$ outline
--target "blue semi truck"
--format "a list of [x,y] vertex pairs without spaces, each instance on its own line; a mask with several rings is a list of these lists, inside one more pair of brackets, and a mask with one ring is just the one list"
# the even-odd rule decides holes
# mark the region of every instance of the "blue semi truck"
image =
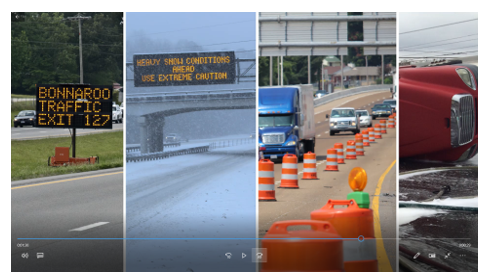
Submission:
[[294,85],[296,86],[273,87],[259,87],[259,103],[258,107],[259,115],[259,147],[265,147],[264,158],[276,159],[281,158],[288,153],[297,155],[301,159],[303,154],[309,151],[314,152],[315,144],[315,129],[314,116],[313,89],[312,85]]

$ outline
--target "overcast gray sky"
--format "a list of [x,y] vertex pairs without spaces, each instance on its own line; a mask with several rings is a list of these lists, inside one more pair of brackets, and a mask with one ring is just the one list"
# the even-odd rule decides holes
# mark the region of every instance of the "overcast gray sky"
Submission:
[[[478,18],[478,13],[448,13],[399,13],[398,27],[399,29],[399,48],[400,58],[411,56],[458,56],[460,57],[477,55],[478,47],[478,20],[472,20]],[[441,25],[448,25],[435,28],[429,28]],[[459,52],[463,54],[454,54]],[[457,22],[467,21],[462,23]]]

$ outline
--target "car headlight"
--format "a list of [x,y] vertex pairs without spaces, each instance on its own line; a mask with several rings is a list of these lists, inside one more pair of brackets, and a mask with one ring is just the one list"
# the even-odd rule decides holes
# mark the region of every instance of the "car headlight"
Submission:
[[456,69],[457,73],[465,84],[469,87],[475,90],[476,90],[474,79],[470,72],[467,69],[463,68],[458,68],[460,69]]
[[18,121],[17,117],[16,119],[15,117],[14,121]]
[[354,121],[351,122],[352,125],[356,125],[356,122]]
[[296,145],[296,142],[294,141],[290,141],[285,145],[288,146],[292,146]]
[[388,111],[386,112],[389,114],[392,112]]

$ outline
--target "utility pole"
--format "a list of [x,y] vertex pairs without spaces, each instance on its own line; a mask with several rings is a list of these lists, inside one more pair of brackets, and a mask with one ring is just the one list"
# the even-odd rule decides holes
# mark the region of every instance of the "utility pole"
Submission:
[[[69,17],[65,19],[68,20],[78,20],[79,28],[79,47],[80,67],[80,84],[83,84],[83,67],[82,60],[82,40],[81,21],[84,20],[91,19],[91,16],[82,16],[80,12],[74,17]],[[73,146],[72,153],[72,157],[75,158],[76,154],[76,128],[73,128],[72,141],[72,148]]]

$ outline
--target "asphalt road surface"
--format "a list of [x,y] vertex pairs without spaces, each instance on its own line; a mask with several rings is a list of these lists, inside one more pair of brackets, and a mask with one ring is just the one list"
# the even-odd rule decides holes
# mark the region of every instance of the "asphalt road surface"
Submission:
[[[44,128],[28,126],[22,127],[11,127],[11,140],[28,140],[45,138],[54,137],[62,137],[71,136],[69,129],[65,128]],[[113,123],[113,127],[111,130],[107,129],[76,129],[76,135],[79,136],[90,134],[107,132],[114,131],[118,131],[123,130],[123,123]]]
[[[12,271],[123,271],[123,240],[82,240],[86,238],[123,238],[123,168],[112,169],[12,182],[11,187],[11,235],[12,249],[11,253]],[[41,240],[21,240],[17,238],[53,238]],[[38,253],[44,253],[43,258],[38,257]]]
[[[315,115],[316,137],[315,151],[317,159],[318,180],[299,180],[299,189],[284,189],[278,188],[281,178],[281,163],[276,162],[274,167],[275,177],[276,202],[259,202],[259,237],[263,237],[272,224],[277,221],[301,219],[310,219],[311,212],[324,206],[329,199],[344,200],[351,190],[348,184],[348,174],[355,167],[362,167],[367,172],[368,182],[364,191],[370,194],[370,209],[374,210],[376,216],[375,235],[377,242],[377,255],[379,263],[379,271],[396,271],[396,163],[396,129],[388,128],[387,133],[382,135],[383,139],[376,140],[377,143],[365,148],[365,156],[360,156],[355,160],[345,160],[346,164],[339,164],[339,172],[325,171],[327,150],[333,147],[335,143],[343,143],[345,148],[347,140],[354,140],[354,134],[350,132],[342,132],[333,136],[329,136],[329,119],[324,118],[326,114],[330,114],[332,108],[341,107],[353,107],[357,109],[370,109],[375,104],[391,98],[390,92],[379,91],[339,99],[315,108]],[[302,177],[303,163],[298,163],[298,178]],[[377,118],[372,124],[378,123],[382,118]]]

